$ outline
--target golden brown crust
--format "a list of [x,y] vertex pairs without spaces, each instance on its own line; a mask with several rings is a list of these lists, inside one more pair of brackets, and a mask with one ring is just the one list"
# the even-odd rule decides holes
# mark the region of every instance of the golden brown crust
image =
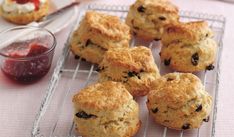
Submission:
[[177,130],[188,129],[199,128],[205,118],[206,119],[208,117],[211,110],[212,104],[212,99],[210,95],[206,92],[199,78],[192,74],[188,73],[170,73],[165,75],[157,80],[155,82],[152,86],[152,90],[149,92],[147,106],[151,114],[156,122],[161,124],[170,128],[177,129]]
[[121,83],[118,83],[109,81],[107,82],[98,83],[89,86],[82,90],[76,95],[73,97],[73,101],[75,109],[75,113],[74,120],[76,127],[77,131],[82,135],[86,137],[130,137],[134,136],[139,129],[141,124],[139,117],[139,108],[138,104],[134,101],[132,97]]
[[[171,62],[167,65],[173,69],[182,72],[195,72],[199,71],[206,70],[208,66],[212,65],[215,61],[217,50],[217,46],[213,39],[208,39],[204,41],[194,45],[193,46],[181,43],[175,44],[171,44],[168,46],[163,46],[161,50],[161,59],[164,63],[165,62],[169,60]],[[193,58],[196,58],[196,61],[194,61],[195,59]]]
[[40,6],[39,10],[27,13],[8,13],[3,10],[2,6],[0,6],[0,15],[8,21],[13,23],[21,25],[25,25],[31,22],[36,21],[37,21],[43,17],[48,14],[49,9],[49,5],[48,1],[45,3],[41,6]]
[[166,46],[167,45],[173,42],[181,41],[181,42],[185,43],[194,44],[198,43],[203,40],[207,38],[211,38],[213,36],[213,32],[212,31],[209,27],[207,22],[203,21],[194,21],[196,22],[180,23],[172,23],[167,25],[164,33],[163,34],[162,40],[162,44]]
[[85,18],[87,24],[90,28],[90,32],[91,31],[94,33],[99,34],[114,40],[121,40],[127,36],[123,35],[124,34],[129,34],[129,27],[123,23],[121,21],[119,17],[105,14],[101,14],[97,12],[92,11],[88,12],[87,11]]
[[109,65],[117,67],[122,67],[127,69],[130,71],[141,72],[139,71],[143,70],[148,72],[155,71],[155,65],[151,50],[149,48],[141,46],[137,46],[139,47],[128,48],[120,49],[113,49],[108,51],[105,56],[105,61],[102,63],[109,63]]
[[107,51],[102,62],[101,62],[99,66],[101,70],[100,74],[99,75],[99,81],[106,81],[111,80],[115,81],[122,82],[128,90],[133,96],[143,96],[147,94],[149,90],[151,82],[160,77],[160,75],[157,67],[154,61],[154,59],[150,49],[142,46],[138,46],[140,47],[127,48],[123,49],[124,48],[118,48]]
[[213,33],[206,22],[202,21],[198,21],[200,22],[180,23],[175,25],[171,25],[167,29],[163,35],[162,43],[163,45],[161,49],[161,59],[164,64],[168,66],[177,71],[184,72],[195,72],[205,70],[209,70],[213,69],[213,64],[215,61],[217,50],[217,44],[212,38]]
[[161,39],[161,35],[162,35],[164,29],[163,29],[166,24],[173,22],[177,22],[179,18],[178,12],[178,8],[169,1],[167,0],[138,0],[131,6],[126,19],[126,22],[131,28],[132,33],[138,37],[145,40]]
[[129,47],[128,43],[131,37],[130,34],[130,28],[124,23],[116,16],[109,15],[104,13],[99,13],[94,11],[91,11],[87,12],[79,27],[74,33],[74,37],[79,39],[82,42],[86,42],[87,40],[91,40],[92,42],[93,43],[105,49],[113,48],[118,47]]
[[121,83],[120,83],[108,81],[106,82],[98,83],[91,86],[89,86],[81,90],[78,94],[73,97],[73,103],[76,103],[80,105],[78,106],[84,107],[88,109],[92,109],[97,111],[104,110],[113,110],[117,109],[127,103],[134,98],[132,98],[132,97]]
[[[201,92],[198,90],[203,89],[203,88],[202,84],[199,78],[192,74],[188,73],[170,73],[163,76],[157,80],[153,83],[152,90],[156,90],[151,92],[150,92],[148,96],[151,101],[162,102],[169,107],[173,109],[177,109],[181,108],[185,104],[192,99],[196,98],[198,96],[197,93],[197,92]],[[167,101],[165,102],[162,101]]]
[[106,51],[111,48],[124,48],[129,46],[130,34],[130,28],[119,19],[118,17],[102,13],[94,12],[95,11],[90,11],[88,12],[87,12],[84,18],[81,22],[78,28],[73,34],[71,41],[71,49],[73,53],[85,59],[90,62],[99,64],[101,61],[105,52]]

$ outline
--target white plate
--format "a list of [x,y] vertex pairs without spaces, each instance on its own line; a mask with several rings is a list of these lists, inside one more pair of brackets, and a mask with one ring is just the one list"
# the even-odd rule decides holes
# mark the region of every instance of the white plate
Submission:
[[[55,20],[45,27],[47,29],[54,33],[57,33],[70,24],[76,17],[78,13],[77,8],[75,7],[70,10],[66,12],[62,15],[61,16],[61,17]],[[10,23],[6,21],[1,17],[0,18],[0,32],[6,29],[17,26],[17,25]],[[57,9],[63,7],[68,4],[72,2],[72,0],[51,0],[53,4],[54,4]],[[0,2],[1,4],[3,0],[0,0]]]

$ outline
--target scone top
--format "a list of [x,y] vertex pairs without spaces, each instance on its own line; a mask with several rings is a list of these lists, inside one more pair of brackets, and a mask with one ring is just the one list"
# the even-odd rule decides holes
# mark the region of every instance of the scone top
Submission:
[[131,6],[126,19],[126,23],[131,27],[132,34],[144,40],[157,40],[157,41],[161,39],[164,28],[165,25],[170,23],[171,22],[177,22],[179,19],[179,9],[168,0],[138,0],[132,5]]
[[105,81],[109,80],[121,82],[125,85],[126,89],[134,96],[145,96],[149,91],[151,82],[152,82],[160,76],[158,69],[154,61],[154,59],[151,51],[149,48],[141,46],[136,46],[138,47],[124,48],[117,48],[108,50],[104,56],[103,60],[99,65],[99,71],[100,69],[99,77],[99,81]]
[[195,44],[207,38],[209,38],[213,37],[213,33],[211,29],[209,27],[207,22],[203,21],[194,21],[196,22],[181,23],[183,22],[178,23],[174,23],[168,24],[165,28],[165,30],[162,37],[162,41],[163,45],[167,46],[168,44],[176,42],[182,42],[186,44]]
[[144,11],[146,12],[144,13],[150,12],[165,13],[173,13],[177,15],[179,11],[177,6],[173,5],[170,1],[171,0],[137,0],[135,4],[132,6],[138,7],[140,11],[140,8],[139,7],[143,8],[141,9],[148,9]]
[[114,47],[115,47],[114,42],[118,42],[124,46],[124,47],[128,47],[128,43],[131,38],[130,33],[130,29],[126,24],[121,21],[119,17],[106,14],[93,11],[88,11],[85,16],[80,26],[84,27],[83,30],[84,33],[79,32],[81,41],[87,41],[88,39],[92,41],[92,43],[94,43],[105,49],[108,49],[113,46]]
[[[199,78],[192,74],[188,73],[170,73],[165,75],[157,80],[152,84],[152,90],[149,92],[148,97],[151,102],[149,103],[154,104],[155,102],[153,101],[160,102],[164,102],[164,105],[170,108],[174,109],[178,109],[184,106],[193,99],[196,100],[203,98],[204,87],[203,86]],[[193,107],[196,108],[196,106]]]
[[99,33],[108,37],[116,39],[120,39],[125,36],[121,35],[124,34],[128,34],[129,32],[129,27],[128,27],[122,22],[121,21],[119,17],[106,14],[102,14],[97,12],[91,11],[89,12],[87,12],[85,18],[87,22],[88,25],[90,25],[91,31],[95,31],[93,32]]
[[158,79],[154,84],[151,91],[149,92],[148,97],[147,106],[151,115],[152,115],[155,121],[156,122],[170,128],[178,130],[184,130],[198,128],[201,126],[202,122],[206,120],[210,113],[212,106],[212,99],[210,95],[206,92],[201,82],[198,77],[190,73],[169,73]]
[[108,66],[123,68],[130,71],[139,72],[143,71],[146,72],[155,72],[155,65],[153,56],[151,51],[149,48],[141,46],[137,46],[139,47],[127,48],[118,48],[109,50],[105,55],[102,64],[101,62],[101,66],[105,66],[105,64],[108,64]]
[[98,83],[87,87],[83,89],[77,94],[73,97],[73,103],[74,103],[80,107],[78,108],[85,108],[86,110],[89,109],[93,111],[102,111],[106,110],[107,111],[111,111],[116,110],[123,107],[126,103],[127,104],[134,99],[121,83],[120,83],[109,81],[106,82]]

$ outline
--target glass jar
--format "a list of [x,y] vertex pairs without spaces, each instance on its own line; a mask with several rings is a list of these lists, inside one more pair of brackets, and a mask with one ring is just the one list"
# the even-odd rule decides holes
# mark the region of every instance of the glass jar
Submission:
[[34,82],[40,79],[47,74],[51,66],[52,61],[56,44],[56,40],[54,35],[49,31],[43,28],[24,26],[16,27],[7,30],[0,33],[0,66],[3,73],[9,78],[15,81],[22,83],[29,83]]

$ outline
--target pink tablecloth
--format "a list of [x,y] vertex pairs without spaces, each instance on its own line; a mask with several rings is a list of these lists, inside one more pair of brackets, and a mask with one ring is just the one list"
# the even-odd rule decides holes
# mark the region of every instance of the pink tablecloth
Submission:
[[[234,93],[232,88],[234,80],[234,63],[231,63],[234,58],[234,48],[232,48],[232,41],[234,38],[234,24],[233,26],[234,18],[234,5],[229,4],[213,0],[173,0],[181,9],[186,10],[190,10],[209,13],[214,14],[221,14],[227,17],[227,21],[224,39],[224,47],[222,59],[221,72],[220,88],[218,100],[218,112],[216,126],[216,137],[234,137],[234,108],[233,110],[234,102]],[[36,114],[39,108],[41,101],[43,97],[54,67],[54,65],[48,75],[40,81],[34,84],[25,86],[13,84],[9,81],[0,73],[0,137],[29,137],[33,122]],[[56,36],[58,40],[58,45],[56,49],[56,53],[54,61],[55,65],[56,59],[57,60],[67,36],[70,26],[65,29]],[[98,3],[125,4],[130,4],[135,0],[117,0],[113,1],[107,0],[94,0],[92,1],[85,1],[84,3],[94,2]]]

